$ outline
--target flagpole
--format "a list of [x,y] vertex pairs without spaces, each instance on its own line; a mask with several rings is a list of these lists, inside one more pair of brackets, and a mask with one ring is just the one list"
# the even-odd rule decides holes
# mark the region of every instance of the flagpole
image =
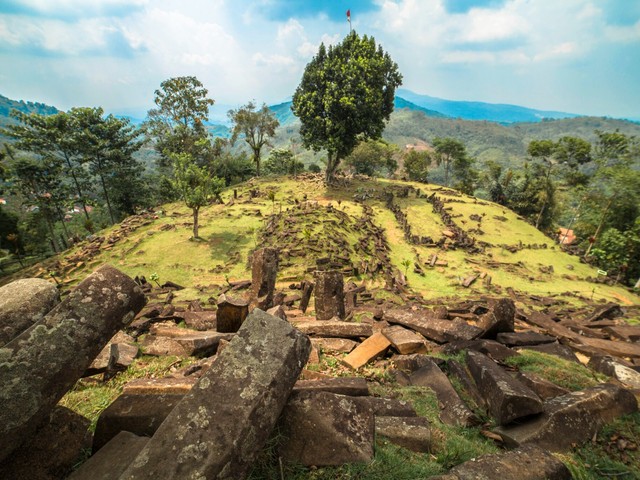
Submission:
[[350,9],[346,11],[347,17],[347,19],[349,23],[350,30],[350,34],[352,31],[352,27],[351,20]]

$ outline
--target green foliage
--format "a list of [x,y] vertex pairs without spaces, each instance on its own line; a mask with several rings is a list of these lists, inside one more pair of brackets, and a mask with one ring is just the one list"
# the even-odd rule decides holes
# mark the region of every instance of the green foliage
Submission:
[[296,159],[292,151],[285,148],[276,148],[271,151],[267,160],[264,166],[267,173],[274,175],[284,175],[288,174],[292,175],[296,175],[304,170],[304,164]]
[[455,161],[463,158],[467,155],[465,146],[462,142],[450,137],[443,138],[438,137],[434,138],[432,143],[434,148],[434,160],[438,166],[443,165],[445,170],[444,184],[449,187],[449,174],[451,166]]
[[310,172],[315,173],[320,173],[321,171],[321,167],[314,163],[310,164],[309,163],[308,169]]
[[395,63],[381,47],[377,47],[374,38],[365,36],[361,37],[355,32],[351,32],[341,43],[327,48],[321,43],[318,53],[306,67],[301,81],[293,97],[292,110],[301,122],[300,134],[305,147],[318,151],[324,148],[328,154],[325,178],[331,181],[342,159],[349,155],[361,139],[379,139],[393,109],[395,90],[401,83],[402,78]]
[[619,277],[624,278],[626,284],[633,285],[640,275],[640,217],[637,217],[633,227],[626,231],[622,232],[613,227],[606,230],[601,237],[597,247],[592,250],[592,254],[595,258],[598,266],[608,272],[610,276],[617,271]]
[[398,166],[394,157],[397,152],[397,147],[382,140],[365,140],[360,142],[346,159],[345,163],[352,168],[355,173],[370,176],[380,175],[386,173],[386,176],[392,176]]
[[261,108],[257,111],[255,103],[251,101],[245,105],[235,110],[231,110],[227,113],[234,125],[232,137],[232,143],[234,143],[238,136],[243,135],[245,141],[251,148],[253,155],[253,160],[256,166],[256,174],[260,177],[260,169],[261,151],[264,146],[269,144],[269,138],[274,137],[276,128],[279,126],[279,122],[273,113],[265,103]]
[[428,151],[419,151],[412,149],[407,152],[404,156],[404,169],[409,179],[409,180],[423,183],[427,183],[428,179],[428,169],[431,163],[431,157]]

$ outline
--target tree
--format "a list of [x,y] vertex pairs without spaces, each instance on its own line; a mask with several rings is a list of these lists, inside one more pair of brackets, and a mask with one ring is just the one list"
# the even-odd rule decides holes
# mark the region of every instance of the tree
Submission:
[[556,151],[557,146],[552,140],[534,140],[529,143],[527,151],[532,158],[542,160],[544,167],[544,177],[545,187],[542,193],[540,193],[539,197],[542,201],[540,210],[535,223],[535,227],[539,229],[543,214],[548,207],[552,197],[548,194],[553,190],[551,174],[554,163],[553,157]]
[[239,135],[243,135],[246,142],[251,148],[253,155],[253,160],[256,166],[256,174],[260,177],[260,169],[261,151],[264,146],[269,144],[269,139],[275,135],[275,130],[279,126],[279,122],[273,113],[264,103],[261,108],[257,111],[255,103],[252,101],[235,110],[229,110],[228,115],[234,125],[232,133],[232,143],[237,139]]
[[434,154],[434,158],[438,166],[444,165],[445,177],[444,181],[445,186],[449,186],[449,173],[453,162],[466,156],[466,149],[463,143],[453,138],[448,137],[446,138],[437,137],[433,139]]
[[353,168],[355,173],[370,176],[380,175],[386,172],[387,175],[392,175],[398,167],[397,161],[394,158],[398,148],[382,140],[364,140],[359,143],[345,161],[346,164]]
[[431,163],[431,157],[428,151],[418,151],[413,149],[404,154],[404,169],[409,179],[410,180],[424,183],[428,183],[428,169]]
[[171,154],[188,153],[201,164],[206,163],[207,143],[202,141],[208,136],[204,124],[208,120],[209,108],[214,104],[214,100],[208,98],[208,91],[195,76],[184,76],[171,78],[162,82],[160,88],[155,91],[154,103],[158,107],[149,111],[145,126],[148,136],[155,139],[156,150],[162,155],[162,167],[170,163]]
[[328,152],[325,176],[327,183],[331,183],[341,160],[351,153],[360,140],[380,138],[387,120],[393,110],[395,91],[402,81],[397,65],[380,46],[376,46],[374,37],[360,36],[353,30],[341,43],[327,48],[321,43],[317,54],[306,67],[302,79],[293,96],[292,111],[301,121],[300,135],[304,146],[317,151],[324,149]]
[[304,170],[304,164],[296,159],[292,151],[285,148],[276,148],[271,151],[268,159],[265,163],[265,169],[268,173],[276,175],[295,175]]
[[210,175],[206,168],[198,166],[192,157],[187,153],[171,154],[173,162],[174,174],[173,185],[188,208],[192,208],[193,218],[193,239],[199,238],[199,211],[201,207],[209,204],[214,198],[218,197],[224,185],[224,180]]
[[473,195],[475,190],[476,185],[479,176],[477,171],[472,167],[475,162],[475,159],[469,156],[465,154],[453,160],[453,174],[457,181],[454,185],[455,188],[468,195]]

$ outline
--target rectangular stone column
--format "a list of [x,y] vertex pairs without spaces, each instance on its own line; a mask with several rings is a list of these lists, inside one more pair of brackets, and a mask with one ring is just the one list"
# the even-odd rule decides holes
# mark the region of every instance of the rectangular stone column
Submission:
[[273,248],[265,248],[254,251],[252,263],[252,296],[257,299],[256,305],[261,309],[265,310],[272,307],[274,293],[279,262],[277,249]]
[[316,283],[314,295],[316,318],[319,320],[329,320],[336,316],[342,319],[345,317],[344,292],[343,272],[335,271],[316,271],[314,274]]

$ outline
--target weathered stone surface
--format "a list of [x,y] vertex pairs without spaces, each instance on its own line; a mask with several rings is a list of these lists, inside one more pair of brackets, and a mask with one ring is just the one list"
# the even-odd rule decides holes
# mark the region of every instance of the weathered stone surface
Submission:
[[470,350],[467,355],[467,364],[480,392],[485,399],[491,414],[501,426],[519,418],[542,412],[543,407],[541,399],[530,389],[513,378],[494,362],[484,355]]
[[218,309],[216,313],[216,328],[218,332],[225,333],[232,333],[237,332],[248,315],[249,309],[249,302],[243,299],[229,296],[225,294],[221,294],[217,301],[217,305]]
[[0,287],[0,348],[31,326],[42,319],[59,301],[59,293],[55,285],[43,279],[31,278],[17,280],[7,285]]
[[435,478],[441,479],[451,477],[456,480],[569,480],[573,478],[567,467],[559,460],[547,451],[532,445],[528,445],[506,453],[490,454],[475,458],[453,468],[447,476]]
[[463,341],[457,341],[447,344],[443,347],[444,353],[454,354],[464,350],[473,350],[484,354],[496,361],[502,362],[511,357],[518,356],[519,353],[494,340],[484,339],[475,339],[477,340]]
[[519,348],[518,350],[530,350],[557,356],[566,360],[574,362],[579,363],[579,361],[572,349],[568,347],[557,342],[552,343],[527,346]]
[[510,347],[525,346],[552,343],[556,341],[556,338],[548,335],[541,334],[534,332],[514,332],[512,333],[500,333],[496,336],[496,340],[501,343]]
[[541,399],[545,400],[569,393],[569,390],[561,387],[539,376],[529,372],[517,372],[516,379],[536,393]]
[[[138,353],[138,349],[133,338],[129,335],[121,331],[112,338],[93,361],[89,367],[84,373],[83,376],[89,376],[104,372],[108,369],[111,356],[112,356],[112,345],[127,345],[130,349],[122,348],[122,361],[115,366],[127,367],[133,360]],[[116,348],[116,352],[119,358],[120,350]],[[133,353],[133,349],[135,349],[135,353]]]
[[365,379],[360,377],[331,377],[326,379],[310,380],[298,380],[294,386],[293,391],[325,391],[331,393],[350,396],[365,396],[369,395],[368,385]]
[[300,303],[300,310],[304,313],[306,312],[315,285],[311,282],[304,281],[302,284],[302,293]]
[[186,394],[191,390],[198,380],[196,377],[189,376],[185,377],[144,378],[132,380],[123,386],[123,394],[139,395],[148,394]]
[[433,361],[429,361],[422,367],[411,374],[410,379],[412,385],[429,387],[433,390],[437,397],[440,408],[439,416],[442,422],[451,425],[468,426],[477,425],[480,421],[461,399],[451,384],[448,378]]
[[514,447],[524,443],[532,443],[552,451],[562,451],[570,449],[573,444],[579,444],[591,439],[595,433],[599,431],[602,426],[620,416],[637,411],[638,407],[636,399],[632,393],[625,389],[612,384],[601,384],[594,387],[553,398],[544,403],[544,413],[531,421],[518,425],[498,427],[494,431],[501,436],[507,446]]
[[127,431],[122,431],[91,457],[66,480],[111,480],[118,479],[121,475],[149,441],[149,437],[139,436]]
[[298,322],[294,324],[295,328],[308,335],[315,335],[325,337],[354,338],[369,337],[374,334],[372,325],[365,323],[359,323],[329,320],[327,321],[308,321]]
[[425,343],[424,339],[413,331],[403,327],[400,325],[392,325],[394,326],[387,327],[382,330],[382,334],[388,339],[396,350],[401,354],[411,354],[420,351],[425,347]]
[[287,316],[285,311],[282,305],[277,305],[267,310],[266,313],[279,318],[283,320],[287,320]]
[[392,398],[365,396],[361,396],[356,399],[356,401],[365,405],[369,408],[376,417],[382,416],[389,417],[413,417],[417,415],[414,409],[410,403],[406,401]]
[[184,321],[187,327],[200,331],[211,330],[217,330],[217,313],[214,311],[208,311],[202,310],[200,311],[186,311],[183,315]]
[[468,370],[463,364],[455,360],[449,360],[447,363],[448,371],[449,375],[459,381],[465,391],[473,400],[478,407],[485,408],[487,407],[487,403],[485,399],[481,394],[476,384]]
[[398,324],[414,330],[429,339],[441,343],[457,340],[471,340],[481,335],[483,330],[477,327],[467,324],[464,320],[458,319],[450,320],[443,320],[429,317],[429,311],[409,311],[396,309],[386,311],[384,316],[385,320],[392,324]]
[[273,306],[273,298],[277,276],[279,262],[277,249],[273,248],[264,248],[258,250],[253,253],[252,264],[252,297],[258,299],[258,307],[265,310]]
[[88,430],[91,422],[86,418],[64,407],[56,406],[51,413],[48,420],[43,424],[29,440],[12,452],[11,456],[0,464],[0,478],[4,479],[47,480],[55,480],[66,477],[72,468],[83,455],[83,450],[89,448],[91,441],[91,435]]
[[142,344],[145,354],[163,356],[167,355],[184,356],[191,356],[200,355],[207,356],[216,353],[219,344],[221,340],[230,340],[236,333],[224,333],[213,331],[197,331],[181,328],[174,326],[170,327],[160,326],[160,328],[152,328],[151,333],[143,339]]
[[111,266],[103,266],[84,280],[59,304],[41,320],[0,349],[0,403],[3,407],[0,411],[0,461],[34,432],[38,425],[43,422],[62,396],[73,386],[103,347],[116,332],[131,321],[144,304],[145,297],[134,281]]
[[344,289],[343,276],[342,272],[336,271],[314,271],[315,282],[314,299],[316,316],[317,320],[329,320],[334,317],[345,318]]
[[382,333],[376,332],[359,345],[350,353],[346,356],[342,358],[341,362],[350,368],[355,370],[363,366],[386,351],[392,343]]
[[594,356],[589,361],[587,365],[591,368],[596,371],[615,378],[624,384],[635,389],[640,389],[640,372],[633,369],[608,356]]
[[483,337],[486,338],[495,339],[498,333],[514,331],[514,321],[516,310],[514,302],[509,298],[501,298],[503,299],[491,300],[489,307],[489,311],[481,317],[479,326],[484,330]]
[[418,452],[429,452],[431,447],[431,431],[428,420],[423,417],[401,417],[389,416],[391,417],[377,416],[375,424],[376,435],[384,436],[392,442],[410,450]]
[[311,346],[307,337],[299,333],[288,323],[256,309],[247,317],[238,333],[194,387],[173,410],[135,460],[120,479],[199,478],[237,479],[244,477],[267,440],[308,357]]
[[398,369],[411,373],[433,362],[440,366],[446,362],[442,359],[422,354],[412,354],[410,355],[395,355],[391,358],[394,364]]
[[310,339],[315,348],[322,351],[330,351],[335,352],[348,353],[356,347],[358,343],[352,340],[341,338],[322,338],[316,337]]
[[635,342],[640,341],[640,325],[617,325],[615,326],[604,327],[603,331],[613,337],[624,341],[631,342]]
[[98,419],[93,440],[93,452],[96,452],[122,431],[132,432],[137,435],[151,437],[177,404],[183,399],[185,394],[135,394],[125,393],[120,396],[103,411]]
[[281,432],[285,440],[280,447],[280,454],[285,461],[310,466],[319,466],[340,465],[346,463],[367,462],[373,459],[374,449],[374,416],[370,409],[356,400],[345,396],[324,392],[299,392],[291,395],[280,419]]

